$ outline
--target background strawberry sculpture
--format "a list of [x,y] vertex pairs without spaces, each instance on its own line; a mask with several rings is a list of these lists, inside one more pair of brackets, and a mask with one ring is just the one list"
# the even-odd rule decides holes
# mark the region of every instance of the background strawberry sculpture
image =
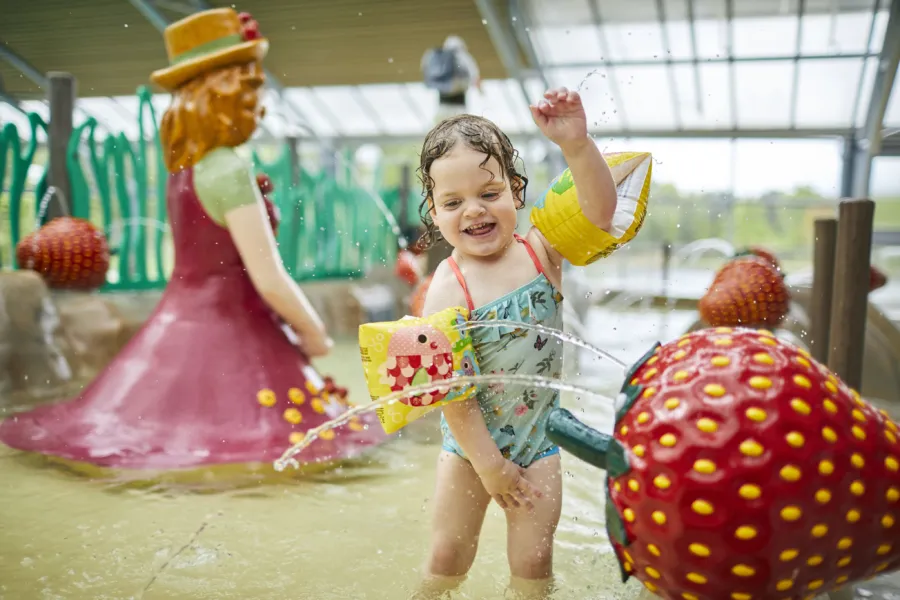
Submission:
[[[710,286],[698,303],[698,311],[703,322],[710,326],[737,327],[741,326],[774,328],[783,322],[790,309],[790,292],[784,280],[785,274],[776,256],[769,250],[754,245],[737,253],[718,270]],[[870,267],[870,292],[886,284],[886,276],[875,267]]]
[[564,449],[607,472],[605,485],[607,529],[625,580],[635,576],[653,593],[668,600],[747,600],[812,598],[853,582],[900,568],[900,449],[898,424],[868,403],[804,351],[762,330],[717,328],[698,331],[652,349],[631,368],[619,395],[613,435],[606,435],[584,425],[563,408],[552,413],[547,434]]
[[16,260],[19,268],[32,270],[40,274],[50,288],[90,291],[100,288],[105,282],[110,262],[110,249],[106,238],[100,229],[87,220],[64,215],[54,219],[22,239],[16,246]]

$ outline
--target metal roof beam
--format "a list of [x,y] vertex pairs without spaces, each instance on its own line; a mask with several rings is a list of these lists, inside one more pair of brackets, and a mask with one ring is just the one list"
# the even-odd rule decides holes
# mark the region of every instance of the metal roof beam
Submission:
[[523,10],[521,4],[521,0],[508,0],[508,9],[513,22],[512,27],[517,38],[519,45],[524,51],[532,68],[540,79],[547,90],[551,87],[544,70],[529,33],[533,27],[530,14],[527,9]]
[[890,4],[888,21],[884,35],[884,40],[879,56],[878,63],[864,126],[858,141],[857,158],[853,175],[853,188],[855,197],[868,197],[872,159],[880,154],[882,146],[884,117],[892,91],[900,59],[900,0],[893,0]]
[[[667,64],[676,65],[770,62],[796,61],[796,56],[786,55],[768,56],[762,55],[760,56],[745,56],[698,58],[637,59],[621,59],[598,62],[573,62],[549,64],[545,64],[545,68],[556,69],[595,68],[601,64],[611,67],[658,66]],[[864,59],[876,55],[868,53],[847,53],[843,54],[816,54],[799,56],[799,60],[803,61]]]
[[530,98],[524,83],[524,68],[520,61],[514,33],[508,25],[500,20],[497,14],[493,0],[475,0],[476,5],[487,28],[489,36],[500,57],[502,62],[510,77],[517,81],[526,105],[530,105],[534,100]]

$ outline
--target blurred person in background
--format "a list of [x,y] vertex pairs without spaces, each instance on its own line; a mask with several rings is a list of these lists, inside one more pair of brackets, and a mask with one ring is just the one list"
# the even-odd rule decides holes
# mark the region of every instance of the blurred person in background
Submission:
[[472,86],[481,91],[481,81],[479,68],[476,61],[468,51],[465,42],[459,36],[449,35],[441,47],[429,48],[424,54],[421,61],[421,69],[425,86],[439,93],[439,105],[435,122],[467,112],[466,94]]

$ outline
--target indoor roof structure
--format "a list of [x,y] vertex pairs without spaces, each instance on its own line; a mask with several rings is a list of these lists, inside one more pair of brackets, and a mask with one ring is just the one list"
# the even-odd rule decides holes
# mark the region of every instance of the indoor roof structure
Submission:
[[[464,37],[485,78],[482,91],[470,93],[470,111],[487,116],[512,135],[536,134],[528,109],[545,87],[563,85],[582,92],[593,132],[609,136],[648,137],[844,137],[868,155],[900,152],[900,93],[891,94],[900,52],[900,0],[511,0],[309,0],[299,3],[247,0],[236,7],[251,12],[271,44],[268,68],[267,115],[260,135],[314,137],[352,144],[420,139],[436,118],[437,97],[420,82],[419,62],[423,52],[452,33]],[[197,10],[232,3],[198,0],[101,0],[79,3],[51,0],[22,3],[0,0],[0,14],[9,15],[0,26],[0,91],[7,103],[0,103],[0,122],[24,123],[24,112],[34,111],[47,118],[46,71],[64,69],[78,78],[78,114],[95,117],[106,130],[137,137],[137,89],[166,59],[160,31],[171,21]],[[152,98],[157,115],[166,108],[169,96],[159,93]]]

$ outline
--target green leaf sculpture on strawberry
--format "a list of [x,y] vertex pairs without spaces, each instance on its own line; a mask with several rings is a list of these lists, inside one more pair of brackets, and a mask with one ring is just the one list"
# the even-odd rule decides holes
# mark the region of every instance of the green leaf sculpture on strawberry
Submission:
[[608,533],[625,578],[636,577],[653,593],[668,600],[746,600],[809,598],[900,567],[900,454],[898,426],[884,411],[875,409],[807,353],[763,330],[717,328],[698,331],[652,349],[631,368],[618,399],[614,435],[606,435],[586,426],[563,408],[550,415],[548,436],[569,452],[608,472],[605,485]]

